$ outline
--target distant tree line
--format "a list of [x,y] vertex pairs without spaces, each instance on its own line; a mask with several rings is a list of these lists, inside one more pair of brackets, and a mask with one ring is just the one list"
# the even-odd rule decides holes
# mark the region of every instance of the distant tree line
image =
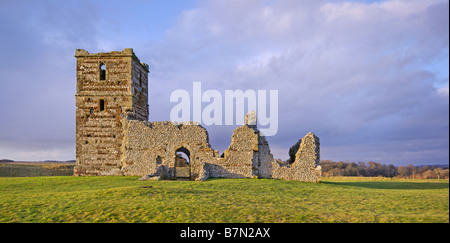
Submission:
[[410,165],[397,167],[391,164],[388,165],[370,161],[366,163],[364,162],[336,162],[329,160],[322,160],[320,164],[322,168],[322,176],[328,177],[335,176],[348,176],[371,177],[380,177],[422,179],[449,179],[449,168],[440,166],[418,166]]

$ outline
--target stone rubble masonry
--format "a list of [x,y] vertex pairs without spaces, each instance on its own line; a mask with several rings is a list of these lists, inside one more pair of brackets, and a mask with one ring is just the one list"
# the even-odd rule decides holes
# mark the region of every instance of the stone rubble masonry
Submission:
[[273,163],[272,173],[272,177],[287,180],[295,180],[311,182],[319,182],[321,178],[320,154],[320,140],[316,135],[312,133],[308,133],[305,137],[299,140],[290,150],[290,155],[295,153],[294,161],[290,164],[282,166],[277,162]]
[[[142,176],[142,180],[151,179],[186,179],[204,181],[210,177],[229,178],[268,178],[314,182],[320,181],[320,141],[314,134],[310,133],[290,149],[291,163],[280,165],[273,157],[266,139],[257,128],[256,113],[252,110],[246,117],[246,123],[233,131],[231,145],[224,151],[223,156],[219,156],[219,151],[211,149],[207,130],[197,123],[193,122],[176,123],[170,122],[149,122],[148,97],[148,65],[140,62],[130,48],[117,52],[91,54],[81,49],[76,49],[77,67],[76,121],[76,165],[73,175],[82,176],[106,176],[110,175],[129,176]],[[189,162],[176,155],[181,151],[189,157]],[[105,77],[101,75],[103,65],[105,69]]]

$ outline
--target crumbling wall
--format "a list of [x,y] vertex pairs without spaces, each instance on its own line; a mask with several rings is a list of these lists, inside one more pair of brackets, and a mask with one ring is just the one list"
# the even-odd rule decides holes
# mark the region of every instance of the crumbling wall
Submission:
[[273,156],[270,152],[270,148],[266,139],[257,128],[256,123],[256,113],[252,111],[247,114],[245,121],[246,124],[233,130],[232,140],[228,149],[224,151],[224,157],[213,160],[206,166],[210,177],[235,178],[271,178],[272,174],[272,166]]
[[[266,139],[255,126],[246,124],[234,130],[230,145],[222,157],[218,157],[218,152],[211,148],[207,131],[199,125],[194,123],[176,125],[171,122],[145,122],[133,120],[130,116],[124,116],[123,125],[123,134],[124,140],[122,148],[123,161],[122,174],[127,175],[133,175],[146,176],[147,178],[156,177],[164,179],[177,179],[177,157],[176,153],[181,147],[189,152],[190,168],[190,180],[205,180],[210,177],[219,178],[269,178],[315,182],[320,181],[319,150],[320,143],[318,138],[311,132],[292,147],[298,147],[294,163],[282,166],[275,161],[270,151],[269,145]],[[184,166],[180,169],[186,170]]]
[[320,141],[318,137],[312,133],[309,133],[297,143],[289,150],[291,155],[296,149],[295,155],[295,159],[293,163],[285,165],[281,165],[277,162],[273,160],[272,167],[272,174],[273,178],[288,180],[295,180],[311,182],[319,182],[321,178],[320,155]]
[[176,153],[180,148],[184,148],[188,150],[190,154],[191,179],[193,180],[199,177],[200,171],[203,167],[203,163],[211,160],[214,156],[214,152],[211,148],[207,131],[202,127],[194,123],[177,125],[171,122],[145,122],[134,120],[124,117],[123,122],[123,135],[125,139],[122,146],[123,160],[122,174],[132,176],[154,175],[160,166],[165,169],[159,169],[163,174],[157,175],[167,179],[176,179]]
[[210,161],[207,166],[209,177],[230,178],[254,178],[258,176],[257,156],[258,146],[258,133],[252,128],[246,125],[234,129],[231,142],[227,150],[225,150],[223,158],[217,158]]
[[177,179],[176,151],[183,147],[189,151],[191,180],[205,180],[210,177],[223,178],[270,178],[273,157],[270,152],[266,139],[259,135],[259,131],[254,127],[246,125],[236,128],[233,133],[231,143],[228,149],[224,151],[224,157],[218,157],[218,152],[213,150],[210,145],[207,131],[202,127],[194,123],[181,125],[176,125],[171,122],[143,122],[124,117],[123,124],[123,135],[124,139],[122,149],[123,161],[122,174],[127,175],[136,175],[140,176],[149,175],[167,179]]
[[275,160],[272,154],[271,153],[269,145],[265,137],[266,136],[259,135],[258,140],[258,178],[272,178],[272,165]]

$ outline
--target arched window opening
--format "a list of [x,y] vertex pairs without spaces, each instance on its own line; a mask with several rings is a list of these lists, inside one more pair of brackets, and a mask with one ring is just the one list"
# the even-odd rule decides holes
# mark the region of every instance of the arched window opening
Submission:
[[106,67],[105,67],[104,63],[100,63],[100,80],[106,80]]

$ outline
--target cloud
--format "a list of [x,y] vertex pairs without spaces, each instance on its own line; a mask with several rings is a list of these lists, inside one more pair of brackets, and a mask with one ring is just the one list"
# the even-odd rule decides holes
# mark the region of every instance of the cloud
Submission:
[[437,92],[438,94],[439,95],[443,97],[448,99],[449,97],[449,87],[447,84],[447,87],[438,88]]

